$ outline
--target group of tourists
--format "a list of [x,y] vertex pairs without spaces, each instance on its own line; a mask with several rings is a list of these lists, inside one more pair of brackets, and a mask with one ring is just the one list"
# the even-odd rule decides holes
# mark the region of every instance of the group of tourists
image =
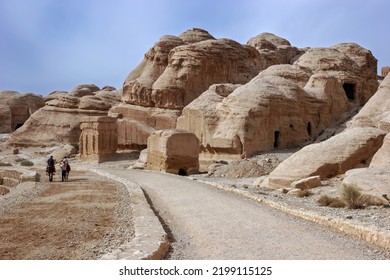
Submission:
[[[64,157],[62,161],[61,159],[60,165],[61,173],[61,178],[62,182],[68,181],[69,175],[71,168],[68,160],[67,157]],[[47,167],[46,171],[49,177],[49,181],[51,182],[53,181],[53,177],[56,171],[55,164],[56,164],[56,160],[52,157],[54,156],[50,156],[50,157],[47,161]]]

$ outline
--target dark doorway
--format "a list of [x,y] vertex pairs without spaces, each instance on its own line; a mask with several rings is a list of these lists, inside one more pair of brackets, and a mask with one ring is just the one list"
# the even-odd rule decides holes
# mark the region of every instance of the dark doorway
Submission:
[[279,147],[280,133],[279,131],[275,131],[274,134],[274,148],[278,148]]
[[348,100],[352,101],[355,100],[356,96],[355,95],[355,85],[350,83],[344,83],[343,86],[343,88],[348,99]]
[[312,135],[312,127],[310,122],[308,122],[307,127],[307,131],[309,136],[311,137]]
[[181,168],[180,168],[178,172],[178,175],[183,176],[187,176],[187,171],[185,169]]
[[23,126],[23,123],[20,123],[16,125],[15,130],[16,130],[22,126]]

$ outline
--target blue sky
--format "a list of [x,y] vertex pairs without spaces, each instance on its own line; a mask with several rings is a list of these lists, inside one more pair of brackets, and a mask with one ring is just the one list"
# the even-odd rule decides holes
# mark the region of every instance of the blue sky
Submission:
[[138,65],[149,48],[164,34],[177,35],[193,27],[203,28],[216,38],[229,38],[242,43],[263,32],[270,32],[289,40],[292,45],[299,47],[326,47],[343,42],[354,42],[370,50],[378,60],[378,73],[382,66],[390,66],[390,45],[389,21],[390,1],[386,0],[336,0],[238,0],[141,0],[0,0],[0,90],[15,90],[21,92],[32,92],[45,95],[55,90],[69,91],[77,85],[85,83],[93,83],[101,87],[108,85],[120,88],[128,73]]

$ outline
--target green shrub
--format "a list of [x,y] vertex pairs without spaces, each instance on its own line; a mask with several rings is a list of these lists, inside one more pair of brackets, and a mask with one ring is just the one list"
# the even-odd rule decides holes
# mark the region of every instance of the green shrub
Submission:
[[7,162],[3,163],[4,162],[0,162],[0,166],[12,166],[12,164]]
[[28,160],[23,160],[22,162],[21,160],[21,165],[24,166],[33,166],[34,164],[34,163]]

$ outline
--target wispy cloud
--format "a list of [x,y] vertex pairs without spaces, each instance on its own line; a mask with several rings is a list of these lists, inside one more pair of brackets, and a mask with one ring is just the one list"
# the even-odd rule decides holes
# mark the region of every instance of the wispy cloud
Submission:
[[299,0],[294,1],[252,0],[231,1],[227,0],[145,0],[141,1],[121,0],[104,1],[100,0],[0,0],[0,90],[11,89],[23,92],[29,91],[44,94],[54,90],[70,90],[75,86],[82,83],[94,83],[99,86],[110,85],[120,88],[126,76],[142,59],[144,54],[161,36],[166,34],[177,35],[189,28],[196,27],[204,28],[217,38],[224,37],[244,43],[250,38],[262,32],[271,32],[283,37],[298,47],[315,46],[327,46],[340,42],[353,41],[371,50],[379,60],[379,67],[390,64],[390,55],[385,47],[390,43],[386,24],[387,16],[386,12],[390,10],[390,2],[385,0],[361,1],[358,5],[353,1],[317,0],[319,1]]

